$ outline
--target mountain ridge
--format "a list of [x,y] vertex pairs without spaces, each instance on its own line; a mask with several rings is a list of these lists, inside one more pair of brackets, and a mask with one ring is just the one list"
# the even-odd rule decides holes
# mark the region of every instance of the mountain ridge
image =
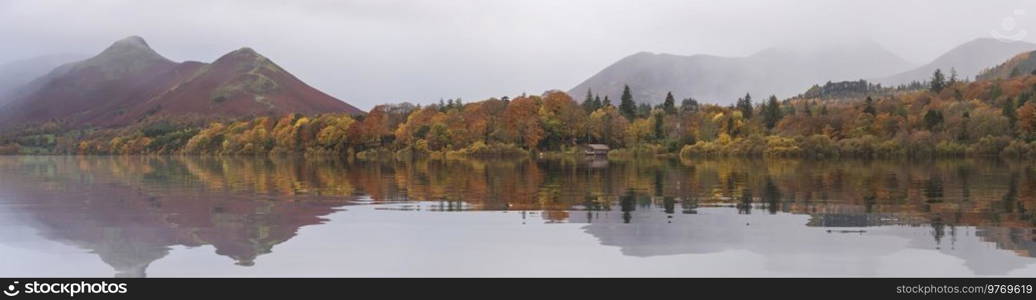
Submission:
[[112,126],[125,125],[156,115],[198,115],[206,117],[234,117],[265,114],[270,115],[293,113],[309,114],[335,112],[362,114],[357,108],[311,87],[251,48],[245,47],[229,52],[210,64],[193,61],[178,63],[164,57],[155,51],[140,36],[131,36],[115,42],[96,55],[84,60],[60,66],[31,83],[33,91],[14,99],[0,110],[0,126],[22,123],[60,121],[75,126]]
[[714,103],[729,104],[747,93],[755,94],[759,97],[774,94],[781,96],[792,96],[818,83],[835,80],[853,80],[886,74],[909,68],[910,63],[873,42],[838,46],[810,52],[776,47],[766,48],[748,56],[738,57],[728,57],[704,54],[682,55],[641,51],[623,58],[608,66],[569,90],[569,94],[581,99],[589,89],[598,94],[618,99],[624,86],[628,84],[633,92],[636,101],[654,104],[660,103],[669,91],[678,97],[690,97]]

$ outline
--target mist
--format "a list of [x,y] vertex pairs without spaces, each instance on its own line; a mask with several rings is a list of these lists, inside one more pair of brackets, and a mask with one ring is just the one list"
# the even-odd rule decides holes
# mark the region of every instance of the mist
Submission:
[[772,47],[810,50],[859,41],[875,42],[912,64],[923,64],[960,43],[998,33],[1019,34],[1026,41],[1036,41],[1036,10],[1032,1],[999,1],[977,4],[972,1],[605,1],[478,1],[470,0],[404,1],[49,1],[0,1],[0,63],[59,53],[95,54],[116,40],[131,35],[143,36],[156,51],[171,59],[211,61],[225,53],[246,46],[255,49],[311,85],[363,109],[389,102],[431,103],[443,98],[462,98],[467,101],[554,89],[567,90],[621,58],[642,51],[688,55],[747,56]]

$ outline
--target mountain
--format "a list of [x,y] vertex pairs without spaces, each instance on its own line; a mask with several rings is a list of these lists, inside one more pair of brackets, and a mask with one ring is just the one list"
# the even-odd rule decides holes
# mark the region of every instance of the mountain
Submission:
[[330,112],[363,113],[354,107],[307,85],[263,56],[247,48],[228,53],[211,64],[190,61],[181,63],[174,62],[158,54],[141,37],[131,36],[116,42],[99,54],[86,60],[61,66],[29,84],[33,91],[19,96],[0,110],[0,126],[57,120],[76,126],[112,126],[128,124],[153,115],[194,115],[206,117],[233,117],[264,114],[273,115],[292,113],[310,114]]
[[707,55],[687,56],[641,52],[622,59],[589,78],[569,91],[576,99],[583,99],[588,89],[602,96],[608,95],[616,104],[625,84],[629,85],[637,102],[660,103],[670,90],[678,97],[691,97],[713,103],[728,104],[750,92],[758,99],[773,94],[783,97],[795,95],[815,84],[831,81],[854,80],[898,72],[908,68],[912,65],[874,42],[856,42],[827,47],[812,51],[793,49],[771,48],[746,57],[726,57]]
[[57,67],[63,64],[83,59],[86,55],[70,54],[54,54],[19,60],[0,64],[0,106],[18,94],[26,92],[22,88],[34,79],[42,76]]
[[1036,44],[1021,41],[1011,42],[988,38],[980,38],[955,47],[929,63],[915,69],[886,77],[873,79],[869,81],[890,85],[906,84],[912,81],[924,81],[930,79],[935,69],[941,69],[948,77],[951,68],[956,70],[959,78],[963,79],[975,77],[984,70],[1004,61],[1020,53],[1036,50]]
[[1036,74],[1036,51],[1020,53],[1009,60],[1003,63],[985,71],[978,75],[976,79],[984,80],[1001,79],[1005,79],[1022,75]]
[[190,75],[175,86],[159,95],[152,97],[129,110],[127,115],[133,117],[155,112],[166,114],[186,114],[203,112],[233,116],[266,114],[270,112],[286,113],[291,112],[310,114],[329,112],[347,112],[353,114],[363,113],[354,107],[317,90],[307,85],[265,57],[249,48],[243,48],[222,56],[211,64],[183,63],[180,73]]

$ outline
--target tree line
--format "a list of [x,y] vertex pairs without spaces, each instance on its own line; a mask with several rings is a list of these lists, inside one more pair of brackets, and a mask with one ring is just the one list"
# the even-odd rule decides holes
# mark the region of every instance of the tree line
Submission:
[[799,96],[782,100],[772,95],[758,102],[748,93],[730,105],[704,104],[690,97],[678,102],[671,92],[655,106],[633,98],[630,86],[626,86],[617,104],[588,90],[581,102],[556,89],[539,95],[495,98],[465,104],[459,99],[424,106],[405,104],[378,105],[362,117],[343,114],[264,116],[214,121],[187,121],[157,117],[123,128],[69,130],[59,123],[50,122],[7,133],[0,137],[0,153],[263,155],[281,153],[299,153],[356,156],[417,156],[460,155],[483,156],[525,155],[538,152],[578,153],[579,144],[609,144],[614,155],[751,156],[809,157],[825,158],[836,157],[1036,156],[1036,76],[1028,75],[1005,80],[959,81],[954,74],[948,79],[938,69],[929,81],[914,88],[887,89],[864,82],[829,83],[814,92],[816,97]]

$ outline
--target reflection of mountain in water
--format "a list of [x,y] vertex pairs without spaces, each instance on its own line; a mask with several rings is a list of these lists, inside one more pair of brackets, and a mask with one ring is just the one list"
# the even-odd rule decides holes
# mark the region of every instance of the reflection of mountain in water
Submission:
[[[324,222],[320,217],[329,214],[345,202],[345,198],[293,196],[265,199],[253,193],[240,192],[214,181],[209,187],[171,188],[167,186],[214,179],[183,171],[199,167],[174,159],[137,160],[121,158],[76,161],[72,158],[26,158],[14,165],[5,164],[0,187],[11,205],[32,218],[37,230],[49,239],[63,241],[92,251],[117,271],[117,276],[144,276],[147,265],[169,254],[170,247],[178,245],[193,247],[212,245],[217,254],[232,258],[237,265],[252,266],[258,256],[271,252],[274,246],[292,238],[300,227]],[[146,184],[157,177],[166,178],[161,187]],[[20,169],[12,173],[10,168]]]
[[[601,211],[572,213],[569,222],[586,224],[584,231],[594,236],[604,245],[617,247],[625,255],[641,257],[687,254],[704,254],[738,250],[746,250],[765,257],[768,269],[789,274],[880,274],[875,268],[881,257],[893,254],[904,248],[935,249],[943,253],[961,258],[969,269],[980,275],[1001,275],[1034,262],[1031,258],[1005,254],[999,241],[993,248],[988,237],[990,233],[1019,232],[1016,228],[953,228],[952,241],[937,241],[933,239],[933,228],[917,226],[846,227],[844,223],[834,227],[804,227],[814,216],[783,213],[759,215],[738,214],[738,209],[731,207],[699,207],[693,215],[667,214],[660,207],[639,207],[630,213],[629,224],[623,212]],[[1026,244],[1014,244],[1007,249],[1022,249],[1030,255],[1036,248],[1030,233]],[[847,218],[851,224],[861,224],[860,218]],[[1016,236],[1013,240],[1025,240]],[[1003,238],[992,238],[997,242]]]
[[324,217],[361,194],[373,204],[403,201],[431,201],[430,211],[478,210],[540,211],[548,222],[588,223],[584,229],[604,245],[617,247],[625,255],[643,257],[745,250],[766,257],[769,269],[807,274],[875,274],[876,259],[906,249],[933,249],[961,259],[976,274],[1002,274],[1032,263],[1036,248],[1036,171],[1030,166],[966,160],[917,163],[889,161],[844,161],[840,162],[732,160],[674,161],[610,161],[548,160],[477,160],[357,162],[287,158],[121,157],[0,157],[0,203],[34,219],[35,227],[48,239],[64,241],[93,251],[123,276],[143,276],[149,264],[167,255],[173,246],[213,246],[217,254],[232,258],[236,264],[246,266],[294,236],[303,225],[321,224]]

